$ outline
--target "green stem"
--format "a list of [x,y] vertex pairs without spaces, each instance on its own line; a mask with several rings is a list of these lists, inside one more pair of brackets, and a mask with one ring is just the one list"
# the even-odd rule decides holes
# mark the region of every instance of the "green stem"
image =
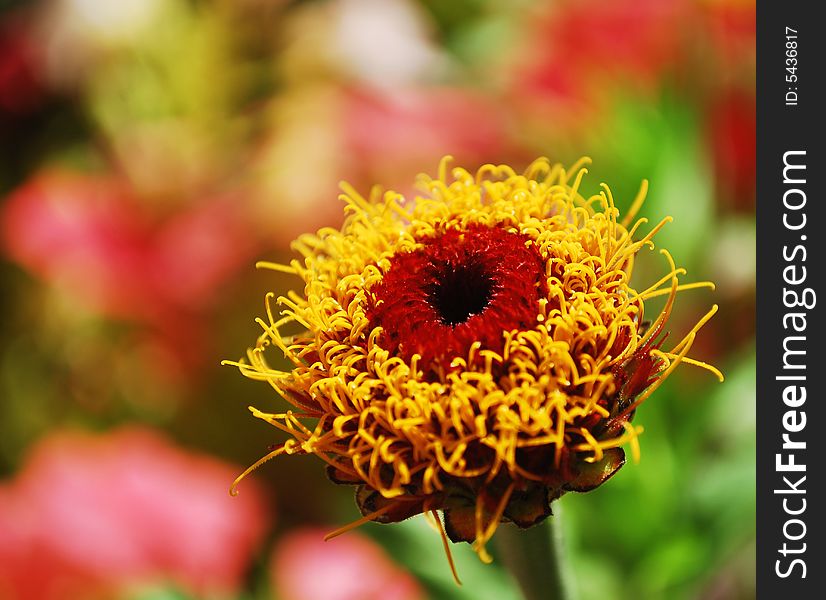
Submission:
[[540,524],[525,530],[506,525],[499,527],[494,537],[498,555],[507,569],[517,581],[526,600],[568,600],[572,598],[569,572],[562,541],[561,522],[561,508],[558,502],[553,502],[553,514]]

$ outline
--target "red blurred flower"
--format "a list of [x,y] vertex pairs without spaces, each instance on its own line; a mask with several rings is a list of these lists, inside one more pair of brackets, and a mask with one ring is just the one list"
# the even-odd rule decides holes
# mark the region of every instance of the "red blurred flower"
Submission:
[[0,115],[5,112],[15,115],[28,113],[39,106],[43,97],[43,86],[40,74],[42,66],[37,44],[30,36],[28,21],[16,13],[0,16]]
[[750,212],[754,211],[756,180],[756,99],[753,91],[729,89],[712,98],[706,110],[706,134],[715,169],[715,180],[719,187],[718,196],[727,206],[736,210]]
[[[712,56],[708,56],[698,67],[698,77],[708,77],[709,66],[714,67],[719,77],[745,72],[753,75],[756,56],[755,38],[756,34],[756,9],[754,0],[712,0],[714,1],[699,2],[697,8],[699,12],[701,33],[696,40],[710,49]],[[714,62],[710,65],[709,59]]]
[[71,432],[53,434],[37,445],[15,480],[0,489],[0,597],[24,600],[120,597],[124,590],[137,586],[169,583],[193,593],[229,594],[237,591],[268,523],[260,489],[247,489],[243,497],[230,499],[225,488],[234,475],[234,467],[209,457],[180,450],[154,431],[132,428],[101,435]]
[[514,69],[518,99],[555,108],[560,116],[574,118],[583,111],[594,112],[611,93],[606,92],[606,85],[610,84],[639,93],[648,93],[682,53],[681,25],[684,21],[688,4],[685,0],[666,2],[659,0],[642,0],[632,3],[569,0],[555,5],[532,20],[533,28],[528,35],[524,53],[518,57],[519,63]]
[[272,556],[270,570],[275,597],[286,600],[420,600],[426,596],[415,579],[392,562],[380,547],[368,538],[353,532],[325,543],[324,538],[326,531],[315,529],[302,529],[284,536]]

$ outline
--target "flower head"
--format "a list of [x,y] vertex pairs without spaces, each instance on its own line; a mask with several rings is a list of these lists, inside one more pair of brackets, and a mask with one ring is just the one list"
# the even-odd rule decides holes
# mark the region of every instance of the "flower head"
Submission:
[[[365,521],[395,522],[419,513],[443,514],[446,533],[454,541],[470,541],[483,560],[489,558],[484,547],[500,522],[509,521],[524,529],[550,516],[550,502],[568,491],[586,491],[599,485],[624,465],[626,444],[636,455],[641,427],[630,424],[637,408],[682,361],[702,366],[719,375],[717,369],[685,357],[698,330],[716,312],[716,305],[672,349],[663,350],[664,328],[679,290],[713,286],[709,283],[679,284],[683,271],[663,249],[668,268],[664,276],[640,292],[630,286],[634,258],[670,218],[640,233],[647,219],[630,224],[646,193],[645,182],[629,213],[620,221],[608,186],[587,199],[579,193],[586,158],[568,170],[539,158],[521,176],[508,166],[485,165],[475,174],[456,167],[448,178],[446,157],[436,178],[420,177],[421,196],[409,201],[395,192],[374,192],[368,200],[344,185],[347,216],[341,230],[327,229],[300,237],[293,246],[304,258],[285,265],[260,262],[259,266],[297,275],[304,281],[303,293],[292,292],[276,301],[283,308],[277,315],[269,294],[262,334],[246,360],[235,363],[246,376],[269,382],[294,408],[280,414],[250,410],[291,437],[239,477],[278,454],[314,454],[325,461],[332,480],[357,486],[356,499]],[[665,308],[650,322],[643,317],[646,300],[666,295]],[[271,367],[266,355],[273,345],[292,365],[288,371]],[[297,323],[304,331],[295,336],[283,332]]]

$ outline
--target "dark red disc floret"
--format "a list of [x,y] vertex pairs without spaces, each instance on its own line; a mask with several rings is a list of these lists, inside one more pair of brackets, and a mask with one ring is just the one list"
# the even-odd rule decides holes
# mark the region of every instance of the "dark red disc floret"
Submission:
[[447,370],[455,357],[467,358],[472,344],[479,340],[481,348],[502,352],[506,330],[534,328],[539,310],[538,299],[547,296],[544,261],[528,236],[496,227],[472,225],[463,230],[449,229],[423,241],[424,247],[411,252],[399,253],[391,259],[391,266],[380,283],[372,289],[373,302],[367,313],[372,325],[383,327],[382,345],[408,361],[416,353],[422,357],[419,363],[425,372],[440,363]]

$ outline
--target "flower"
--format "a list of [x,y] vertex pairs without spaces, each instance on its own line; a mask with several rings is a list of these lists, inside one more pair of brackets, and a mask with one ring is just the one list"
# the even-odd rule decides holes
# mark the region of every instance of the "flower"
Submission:
[[753,90],[734,89],[722,89],[710,100],[705,114],[704,133],[707,147],[712,158],[715,171],[715,182],[718,187],[718,195],[725,208],[733,212],[749,213],[754,211],[756,178],[756,97]]
[[[48,167],[30,178],[10,194],[0,212],[0,241],[8,257],[38,276],[57,285],[98,313],[128,320],[168,323],[180,319],[180,314],[205,308],[214,292],[237,270],[237,265],[254,251],[255,242],[250,240],[247,219],[237,214],[236,198],[229,195],[203,198],[193,205],[159,217],[135,195],[124,179],[110,174],[88,174]],[[192,269],[192,263],[202,263],[198,269]]]
[[0,13],[0,126],[6,126],[14,118],[29,114],[42,105],[45,95],[42,77],[42,59],[36,42],[33,38],[32,26],[26,15],[12,11]]
[[172,584],[202,597],[230,596],[241,589],[244,576],[269,524],[263,494],[254,486],[241,503],[234,504],[219,490],[235,467],[214,458],[181,449],[154,430],[132,426],[101,434],[70,431],[53,432],[35,445],[15,479],[0,486],[0,597],[13,599],[102,598],[126,597],[125,590],[147,585]]
[[517,152],[516,145],[507,135],[502,123],[502,106],[489,98],[465,89],[441,85],[407,86],[383,89],[337,84],[300,85],[284,93],[271,106],[269,119],[274,123],[252,157],[253,182],[247,195],[258,223],[257,230],[285,248],[300,233],[341,222],[341,210],[334,198],[338,183],[346,173],[352,182],[379,182],[388,187],[406,186],[422,168],[449,149],[461,160],[478,165],[484,162],[484,156],[496,151],[510,156]]
[[[292,292],[276,301],[283,309],[277,314],[269,293],[260,337],[244,361],[233,362],[247,377],[266,381],[294,407],[282,413],[266,413],[250,406],[252,413],[291,436],[242,474],[236,483],[263,462],[281,454],[314,454],[325,461],[332,481],[356,485],[356,500],[365,521],[396,522],[422,512],[436,518],[442,510],[444,531],[451,540],[471,542],[482,560],[490,560],[484,548],[500,522],[509,521],[524,529],[550,516],[550,502],[568,491],[586,491],[597,487],[624,465],[626,444],[636,456],[641,427],[630,424],[637,408],[681,362],[702,366],[723,378],[714,367],[686,357],[699,329],[716,311],[716,305],[670,350],[663,350],[663,334],[678,291],[714,285],[708,282],[679,284],[684,271],[662,250],[669,268],[663,277],[639,292],[629,284],[635,257],[668,221],[667,217],[639,236],[646,219],[630,224],[645,198],[647,182],[621,222],[608,186],[587,199],[579,193],[588,158],[567,170],[540,157],[521,176],[508,166],[484,165],[475,175],[462,168],[449,169],[445,158],[436,179],[420,176],[422,195],[411,202],[393,191],[364,198],[344,184],[345,220],[341,230],[330,228],[299,237],[293,247],[304,257],[287,265],[258,263],[263,267],[296,275],[305,283],[303,293]],[[643,317],[646,300],[666,295],[665,307],[651,323]],[[266,352],[273,347],[291,363],[288,371],[271,367]],[[288,336],[284,330],[298,325],[306,331]]]
[[513,101],[538,114],[537,126],[547,126],[549,114],[556,132],[561,125],[567,129],[576,128],[578,123],[600,119],[616,99],[616,92],[622,96],[649,97],[656,94],[665,77],[681,67],[686,53],[682,36],[675,34],[692,23],[691,3],[681,0],[662,2],[658,0],[642,0],[633,4],[579,0],[542,4],[540,10],[533,13],[526,12],[522,42],[514,45],[516,51],[509,60],[513,63],[510,69]]
[[[113,173],[83,173],[47,166],[12,191],[0,209],[0,253],[77,303],[94,315],[132,323],[143,341],[134,342],[153,354],[160,353],[169,358],[150,367],[155,373],[181,382],[192,381],[205,363],[211,341],[199,323],[216,308],[217,291],[238,273],[238,266],[254,253],[259,242],[249,233],[249,218],[237,209],[237,196],[229,193],[206,198],[161,215],[151,209],[145,199],[139,198],[125,180]],[[180,354],[173,349],[190,342],[201,351]]]
[[424,599],[424,592],[416,579],[392,562],[380,546],[365,536],[348,536],[328,545],[322,540],[324,532],[311,528],[302,528],[289,533],[280,540],[270,560],[270,570],[274,597],[284,600],[316,600],[322,598],[326,600],[416,600]]
[[517,153],[516,143],[508,137],[503,116],[505,106],[488,96],[458,87],[429,85],[420,85],[388,90],[375,90],[352,87],[345,92],[342,110],[344,116],[343,131],[347,155],[356,172],[360,166],[365,171],[361,177],[382,178],[382,183],[388,185],[407,186],[417,172],[430,163],[432,156],[441,156],[449,148],[452,154],[465,163],[482,164],[485,157],[496,151],[509,155]]

